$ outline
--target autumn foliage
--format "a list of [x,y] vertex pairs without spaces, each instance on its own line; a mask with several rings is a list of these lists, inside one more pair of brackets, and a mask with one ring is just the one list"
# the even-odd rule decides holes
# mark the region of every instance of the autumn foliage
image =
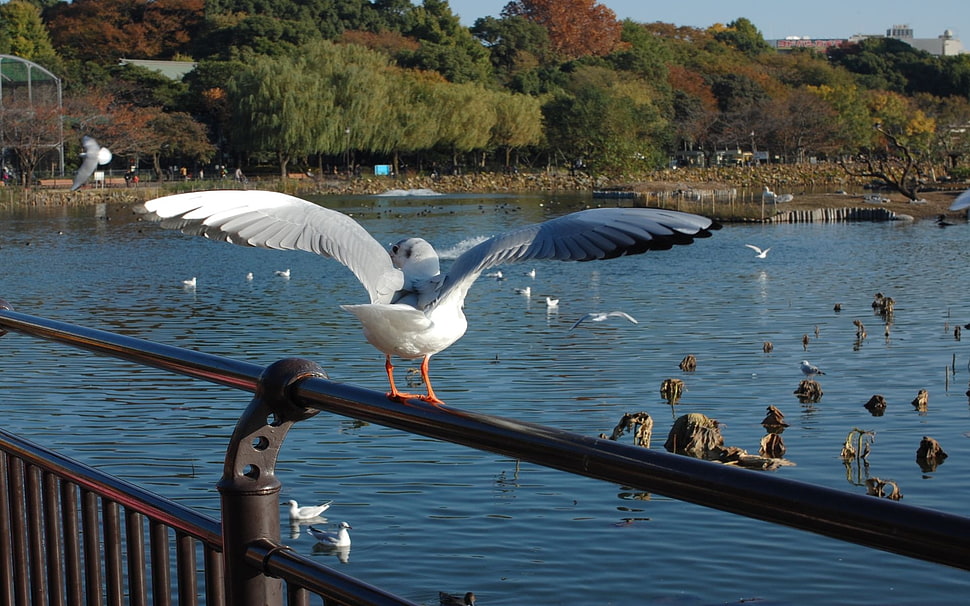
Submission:
[[62,3],[52,8],[48,18],[51,40],[62,54],[71,54],[74,59],[112,63],[121,58],[145,58],[162,59],[171,58],[180,53],[185,53],[193,39],[199,32],[204,19],[204,0],[75,0],[71,3]]
[[507,17],[516,16],[523,17],[540,25],[547,29],[553,50],[563,59],[569,60],[588,55],[604,56],[616,50],[621,43],[622,24],[617,20],[616,15],[611,9],[592,0],[515,0],[504,7],[502,14]]

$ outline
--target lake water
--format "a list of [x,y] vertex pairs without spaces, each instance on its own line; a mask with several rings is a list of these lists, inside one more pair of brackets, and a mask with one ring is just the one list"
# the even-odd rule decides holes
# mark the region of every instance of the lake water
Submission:
[[[953,327],[970,322],[970,225],[961,221],[945,230],[928,222],[730,226],[687,247],[598,263],[543,263],[503,267],[506,280],[480,278],[466,300],[470,327],[464,338],[431,361],[435,390],[450,406],[523,419],[589,435],[609,433],[625,412],[646,411],[655,419],[653,448],[660,449],[675,417],[698,411],[722,422],[726,443],[757,453],[767,406],[780,408],[790,426],[783,435],[791,465],[770,473],[860,494],[866,474],[898,482],[906,503],[970,516],[970,405],[967,398],[970,333],[956,340]],[[754,600],[772,603],[919,604],[963,602],[970,588],[970,574],[595,481],[322,413],[290,431],[277,467],[285,497],[308,503],[333,499],[328,522],[350,521],[354,543],[346,563],[314,550],[314,540],[283,525],[290,546],[418,603],[437,604],[437,591],[475,591],[481,604],[718,604]],[[293,356],[315,359],[334,379],[385,391],[383,356],[364,341],[356,320],[337,306],[364,301],[366,293],[342,265],[310,254],[247,249],[182,235],[137,221],[126,207],[0,210],[0,295],[18,311],[263,364]],[[228,438],[249,395],[10,333],[0,338],[0,403],[4,428],[211,514],[218,515],[217,482]],[[469,239],[556,216],[592,200],[566,196],[465,196],[426,199],[362,197],[325,199],[325,204],[353,214],[383,243],[421,234],[443,252],[462,250]],[[847,469],[839,458],[843,442],[853,427],[876,432],[867,470]],[[802,404],[794,397],[802,358],[821,366],[824,397],[816,404]],[[935,472],[922,473],[914,458],[922,435],[937,439],[950,457]],[[888,339],[870,304],[876,291],[895,298],[896,308]],[[587,311],[628,311],[640,324],[617,321],[569,327]],[[687,391],[673,408],[660,397],[659,387],[666,378],[684,379]],[[876,393],[889,402],[884,416],[874,417],[862,406]],[[697,371],[683,374],[677,366],[686,353],[697,357]],[[930,393],[927,412],[910,405],[921,388]],[[757,259],[744,243],[773,248],[766,259]],[[853,320],[864,322],[869,337],[859,342]],[[546,295],[562,299],[557,312],[547,312]],[[182,279],[198,277],[196,289],[182,288]],[[276,269],[292,271],[288,280],[273,276]],[[514,291],[530,285],[531,299]]]

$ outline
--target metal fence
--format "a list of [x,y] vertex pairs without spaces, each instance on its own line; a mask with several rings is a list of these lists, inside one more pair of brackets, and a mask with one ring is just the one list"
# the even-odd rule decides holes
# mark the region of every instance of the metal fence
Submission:
[[296,554],[280,542],[279,503],[281,484],[274,473],[277,456],[289,427],[324,411],[499,454],[557,469],[924,560],[970,570],[970,518],[789,480],[784,478],[563,431],[531,423],[420,402],[395,403],[379,393],[329,381],[320,366],[307,360],[285,359],[266,367],[18,313],[0,300],[0,331],[14,331],[255,393],[233,432],[218,489],[221,495],[222,523],[0,430],[0,603],[5,604],[137,604],[200,603],[243,605],[308,604],[314,594],[326,604],[407,604],[411,603]]

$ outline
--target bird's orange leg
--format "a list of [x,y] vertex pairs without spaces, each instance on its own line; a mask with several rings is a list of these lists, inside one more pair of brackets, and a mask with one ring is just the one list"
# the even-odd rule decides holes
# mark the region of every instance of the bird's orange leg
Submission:
[[429,366],[430,356],[425,356],[422,361],[420,369],[423,381],[424,381],[428,391],[427,396],[418,396],[423,400],[433,404],[443,404],[445,403],[436,396],[433,390],[429,375]]
[[432,389],[428,373],[429,355],[424,358],[420,367],[422,378],[428,389],[428,395],[411,394],[402,392],[397,389],[393,377],[393,366],[391,362],[390,355],[387,355],[385,366],[390,386],[390,391],[386,394],[388,398],[399,402],[403,402],[409,399],[419,399],[434,404],[444,404],[444,402],[437,397]]

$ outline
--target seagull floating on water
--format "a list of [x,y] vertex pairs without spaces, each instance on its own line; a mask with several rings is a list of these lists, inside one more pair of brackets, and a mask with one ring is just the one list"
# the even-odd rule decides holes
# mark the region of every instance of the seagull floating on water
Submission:
[[526,297],[531,297],[531,287],[525,287],[523,288],[516,288],[515,290],[516,294],[518,294],[522,295]]
[[182,281],[183,286],[189,288],[194,288],[197,284],[197,278],[195,277],[191,277],[193,278],[187,279]]
[[290,500],[284,503],[289,505],[289,513],[291,520],[306,520],[318,517],[330,508],[332,501],[328,501],[320,505],[300,507],[296,500]]
[[802,373],[808,377],[813,378],[817,375],[824,375],[825,373],[818,367],[812,364],[808,360],[803,360],[800,364],[800,368]]
[[320,543],[334,547],[349,547],[351,544],[351,539],[348,530],[353,528],[346,522],[341,522],[338,527],[338,533],[317,529],[311,526],[307,528],[307,532],[312,536]]
[[767,255],[771,248],[771,247],[767,248],[763,250],[757,246],[749,244],[745,244],[745,246],[753,250],[757,253],[756,256],[758,258],[765,259]]
[[[488,238],[460,255],[446,272],[440,272],[438,253],[422,238],[402,239],[387,250],[353,219],[341,213],[286,194],[253,190],[231,190],[184,193],[151,200],[138,209],[166,227],[239,245],[286,250],[298,249],[331,257],[350,268],[369,295],[369,303],[340,306],[360,319],[366,340],[385,355],[385,368],[390,386],[389,398],[400,400],[415,397],[434,404],[443,403],[433,391],[428,373],[429,358],[462,338],[468,323],[462,310],[468,290],[482,273],[501,264],[533,260],[592,261],[691,244],[695,238],[709,237],[720,225],[702,216],[656,208],[591,208],[541,223],[523,226]],[[396,390],[391,355],[409,359],[421,358],[421,375],[428,394],[412,395]]]
[[439,602],[440,606],[474,606],[476,599],[474,592],[466,592],[464,596],[460,597],[444,592],[439,592]]
[[291,272],[289,268],[288,268],[284,270],[276,270],[274,273],[275,276],[286,278],[290,278],[291,274]]
[[558,307],[560,300],[557,298],[552,298],[547,296],[546,299],[546,304],[548,308],[558,308]]
[[612,311],[608,312],[591,312],[586,314],[577,321],[569,330],[573,330],[582,323],[586,321],[598,322],[602,322],[610,318],[617,317],[625,319],[634,324],[638,324],[638,321],[630,315],[622,311]]
[[102,146],[93,138],[89,136],[82,136],[82,147],[84,151],[80,154],[82,158],[82,162],[78,169],[70,191],[74,191],[78,189],[87,182],[98,166],[109,163],[112,159],[112,154],[108,148]]

